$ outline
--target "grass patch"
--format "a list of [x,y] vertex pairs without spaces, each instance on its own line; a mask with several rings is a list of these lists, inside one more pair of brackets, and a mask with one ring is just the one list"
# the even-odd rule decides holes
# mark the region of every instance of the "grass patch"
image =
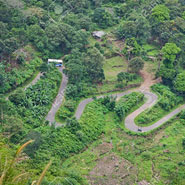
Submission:
[[147,44],[143,45],[142,47],[145,51],[149,51],[154,50],[159,48],[153,45]]
[[148,56],[157,56],[159,53],[160,52],[159,47],[153,45],[147,44],[145,45],[142,46],[142,47],[145,53],[147,53]]
[[115,57],[111,57],[113,58],[107,59],[105,60],[104,67],[103,67],[105,75],[105,79],[108,81],[116,81],[117,79],[117,74],[121,72],[126,72],[127,67],[127,63],[125,59],[123,57],[117,56]]
[[159,50],[153,50],[149,52],[147,52],[148,57],[149,56],[157,56],[159,54]]

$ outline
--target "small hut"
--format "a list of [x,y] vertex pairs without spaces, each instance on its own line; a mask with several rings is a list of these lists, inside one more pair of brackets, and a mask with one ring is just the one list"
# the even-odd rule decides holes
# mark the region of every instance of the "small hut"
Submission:
[[94,38],[100,39],[105,35],[107,34],[103,31],[94,31],[92,34]]

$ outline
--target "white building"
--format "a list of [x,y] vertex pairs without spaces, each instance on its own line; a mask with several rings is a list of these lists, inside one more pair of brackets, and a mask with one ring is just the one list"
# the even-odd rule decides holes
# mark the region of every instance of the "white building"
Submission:
[[63,64],[63,60],[53,59],[48,59],[48,64],[51,63],[59,63]]
[[93,37],[100,39],[101,38],[105,35],[107,34],[103,31],[95,31],[92,33]]

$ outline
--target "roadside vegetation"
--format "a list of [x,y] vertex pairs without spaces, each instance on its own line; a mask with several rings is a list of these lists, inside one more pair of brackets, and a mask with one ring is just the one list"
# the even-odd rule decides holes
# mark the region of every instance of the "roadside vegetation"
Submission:
[[[99,1],[91,0],[58,0],[54,1],[48,0],[5,0],[0,2],[0,147],[0,161],[2,156],[3,164],[10,164],[18,147],[30,140],[36,140],[23,149],[23,154],[13,170],[13,176],[6,178],[6,184],[12,184],[13,177],[26,172],[30,173],[28,185],[32,183],[42,172],[45,166],[52,160],[52,164],[45,175],[42,184],[62,184],[66,185],[73,184],[118,184],[123,181],[129,184],[137,184],[141,181],[146,181],[152,184],[184,184],[184,111],[166,124],[160,129],[148,135],[142,136],[129,135],[123,128],[125,116],[143,104],[145,100],[141,93],[133,93],[122,98],[117,103],[113,97],[105,97],[97,100],[96,96],[100,94],[108,94],[121,91],[138,86],[142,83],[143,68],[148,64],[148,72],[155,73],[155,77],[162,83],[153,86],[152,90],[159,95],[159,101],[155,106],[140,115],[135,121],[140,125],[150,125],[184,102],[185,92],[185,5],[183,0],[174,1],[164,0],[153,1],[149,0],[142,1],[128,0],[103,0]],[[55,127],[55,123],[50,124],[45,119],[57,94],[62,77],[59,71],[54,67],[47,64],[48,58],[62,59],[65,67],[63,71],[68,76],[68,83],[65,93],[64,101],[56,116],[56,120],[66,124],[61,127]],[[93,97],[94,101],[87,105],[79,121],[73,117],[79,102],[88,97]],[[26,89],[22,88],[34,77],[37,72],[43,72],[41,78],[33,85]],[[100,38],[96,38],[91,34],[95,31],[104,31],[105,35]],[[114,160],[109,164],[116,166],[115,171],[107,171],[109,157]],[[0,185],[4,174],[4,168],[0,164]],[[98,148],[100,142],[109,148],[102,152],[103,145]],[[99,166],[103,169],[99,175],[95,172]],[[121,171],[125,172],[123,177]]]
[[151,108],[143,112],[138,116],[135,119],[136,124],[140,126],[147,126],[151,125],[173,110],[179,106],[179,105],[184,103],[184,99],[182,96],[178,96],[169,89],[168,87],[161,84],[156,84],[151,87],[153,91],[157,94],[159,99],[157,103]]
[[76,170],[83,176],[88,179],[90,184],[105,184],[111,182],[119,184],[125,182],[132,184],[144,181],[145,182],[149,182],[155,184],[166,184],[170,183],[175,184],[184,184],[184,138],[185,126],[184,113],[182,113],[176,118],[169,121],[166,126],[144,137],[142,136],[135,136],[125,133],[119,126],[117,119],[115,119],[115,114],[108,113],[105,119],[107,123],[102,137],[90,145],[87,150],[78,155],[72,156],[63,163],[62,167],[65,169]]

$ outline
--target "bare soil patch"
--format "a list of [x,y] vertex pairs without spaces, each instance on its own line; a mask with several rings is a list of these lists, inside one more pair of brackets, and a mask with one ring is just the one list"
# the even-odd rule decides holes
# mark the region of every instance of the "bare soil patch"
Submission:
[[108,153],[112,150],[113,146],[111,143],[109,143],[103,142],[103,143],[99,145],[91,151],[94,152],[98,154],[100,156]]
[[110,154],[105,156],[97,161],[97,163],[94,169],[90,172],[88,177],[89,183],[92,185],[119,185],[134,184],[134,174],[136,174],[136,172],[135,168],[133,168],[132,164],[126,160],[123,159],[116,155],[112,153]]
[[140,74],[144,80],[144,81],[140,87],[139,90],[144,91],[149,91],[151,86],[155,84],[155,83],[159,83],[161,80],[160,78],[156,79],[155,80],[155,76],[154,73],[150,72],[148,72],[148,64],[145,63],[145,65],[143,69],[140,73]]

